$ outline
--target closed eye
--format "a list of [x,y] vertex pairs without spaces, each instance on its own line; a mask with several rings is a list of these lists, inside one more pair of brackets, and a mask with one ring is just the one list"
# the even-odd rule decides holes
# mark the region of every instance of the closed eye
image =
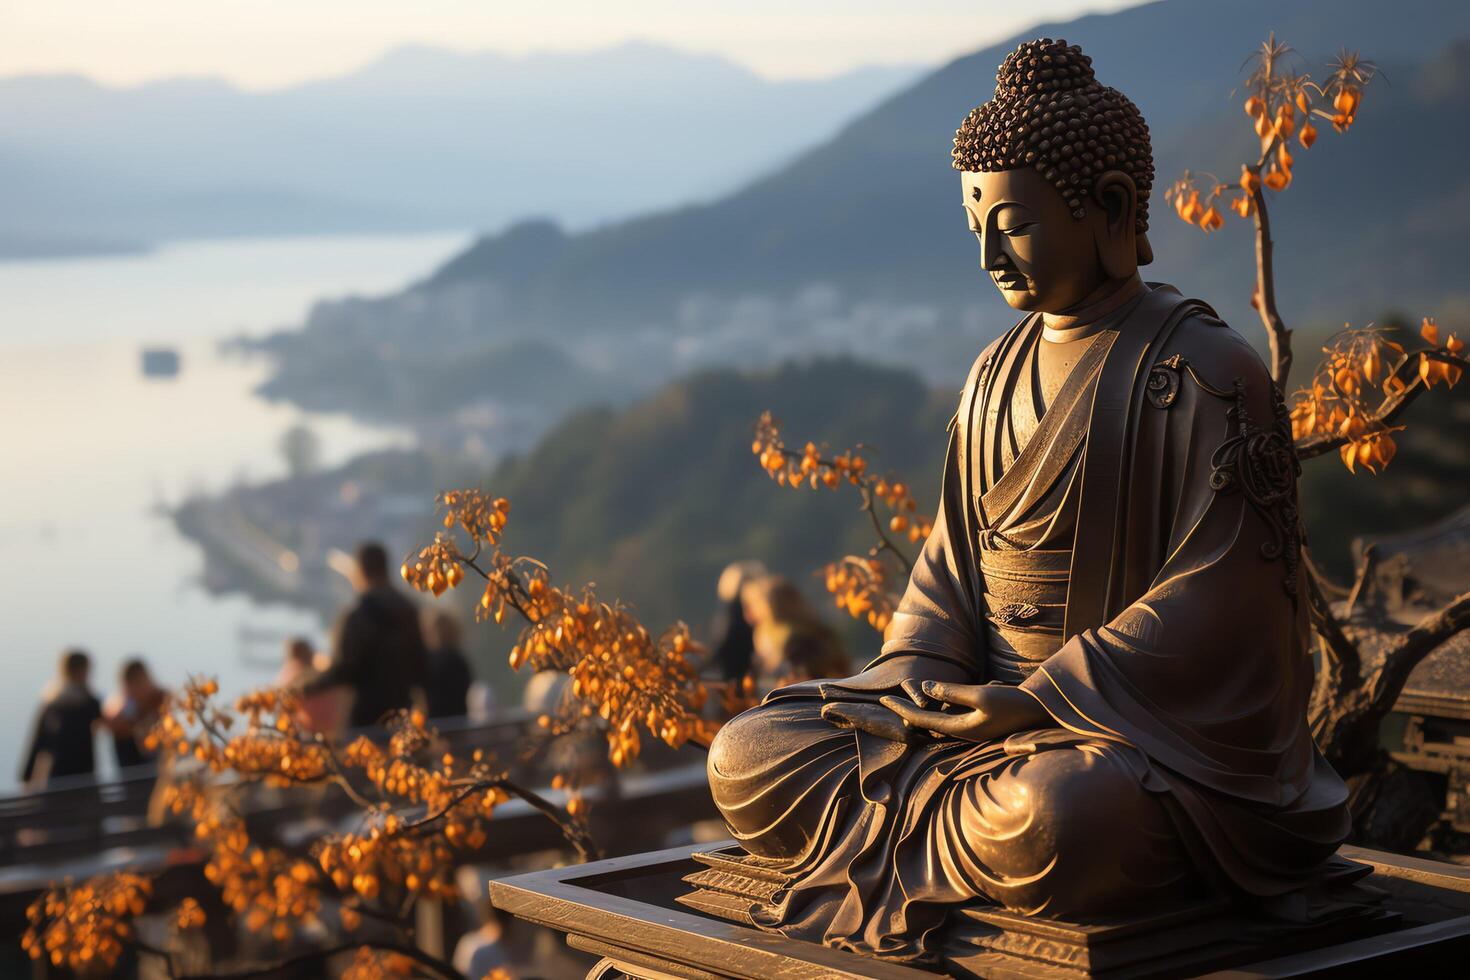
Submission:
[[1008,228],[998,229],[1000,233],[1009,237],[1016,237],[1022,235],[1028,234],[1033,227],[1038,223],[1035,222],[1023,222]]

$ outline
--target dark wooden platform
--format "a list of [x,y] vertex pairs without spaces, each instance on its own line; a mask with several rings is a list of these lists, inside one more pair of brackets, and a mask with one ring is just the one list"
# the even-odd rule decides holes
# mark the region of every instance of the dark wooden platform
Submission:
[[1005,978],[1218,976],[1222,977],[1383,976],[1389,970],[1416,970],[1427,976],[1444,975],[1438,965],[1470,958],[1470,868],[1344,847],[1337,877],[1342,886],[1377,891],[1381,900],[1341,909],[1310,926],[1286,928],[1275,920],[1218,902],[1185,903],[1147,915],[1086,924],[1020,916],[991,909],[972,909],[954,928],[950,959],[939,969],[892,963],[790,939],[754,928],[749,914],[752,901],[766,901],[783,886],[779,870],[727,846],[681,848],[506,878],[490,884],[493,903],[514,916],[565,932],[570,946],[602,956],[589,979],[688,980],[857,977],[872,980],[917,980],[937,975]]

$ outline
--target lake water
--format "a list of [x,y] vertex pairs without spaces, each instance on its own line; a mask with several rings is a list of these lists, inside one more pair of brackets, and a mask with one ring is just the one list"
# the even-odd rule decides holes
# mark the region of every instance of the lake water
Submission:
[[[5,668],[0,703],[0,788],[13,786],[39,693],[55,674],[59,650],[75,644],[94,655],[93,686],[105,698],[125,657],[142,654],[162,683],[176,686],[189,670],[213,673],[228,692],[269,681],[274,671],[259,660],[279,653],[273,646],[248,652],[241,631],[305,634],[324,641],[324,624],[307,612],[210,595],[200,585],[203,557],[156,509],[193,492],[279,476],[286,468],[277,446],[285,430],[304,420],[320,438],[324,463],[331,465],[363,450],[407,441],[406,432],[362,426],[342,416],[307,415],[252,396],[266,365],[217,354],[218,338],[297,324],[317,297],[388,292],[422,276],[466,244],[467,235],[437,235],[179,243],[141,256],[0,264],[0,654]],[[182,354],[182,372],[174,379],[146,379],[139,370],[142,345],[172,345]],[[99,745],[99,758],[111,764],[111,747]]]

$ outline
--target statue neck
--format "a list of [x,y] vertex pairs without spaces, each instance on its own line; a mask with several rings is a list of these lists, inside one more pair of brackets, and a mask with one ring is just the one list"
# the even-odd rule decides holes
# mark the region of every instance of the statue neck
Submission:
[[1044,338],[1053,342],[1063,342],[1085,338],[1109,315],[1127,304],[1147,288],[1136,271],[1132,276],[1124,279],[1109,280],[1078,303],[1066,310],[1058,313],[1044,313]]

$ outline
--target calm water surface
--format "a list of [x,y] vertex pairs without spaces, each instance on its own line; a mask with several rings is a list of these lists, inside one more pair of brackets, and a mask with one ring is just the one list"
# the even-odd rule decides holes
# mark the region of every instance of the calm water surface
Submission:
[[[406,441],[408,434],[269,404],[251,395],[266,366],[217,353],[216,340],[242,332],[258,333],[299,322],[315,298],[391,291],[421,276],[466,244],[466,235],[183,243],[144,256],[0,264],[0,659],[0,789],[12,787],[39,692],[53,677],[60,648],[79,644],[94,655],[93,685],[103,697],[113,687],[119,663],[130,654],[143,655],[163,682],[176,685],[189,670],[213,672],[228,692],[270,680],[273,670],[260,661],[278,651],[242,642],[242,630],[323,637],[323,624],[307,612],[209,595],[201,586],[202,556],[156,509],[197,490],[218,490],[240,479],[263,480],[285,472],[277,446],[285,430],[304,420],[318,436],[328,466],[362,450]],[[182,355],[182,374],[171,380],[146,380],[139,371],[140,348],[147,343],[174,346]],[[112,762],[110,746],[99,746],[99,758]]]

